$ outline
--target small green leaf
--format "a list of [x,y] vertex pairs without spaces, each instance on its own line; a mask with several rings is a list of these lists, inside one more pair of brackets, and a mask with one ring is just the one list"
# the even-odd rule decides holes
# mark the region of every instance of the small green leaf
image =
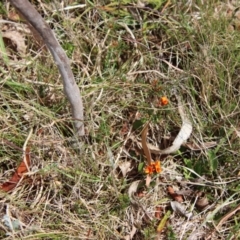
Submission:
[[217,171],[218,164],[217,155],[216,157],[216,152],[212,150],[209,150],[207,154],[208,154],[208,156],[210,168],[211,173],[215,171],[216,169]]
[[138,172],[142,172],[145,164],[143,163],[145,162],[142,162],[138,164]]
[[166,225],[166,223],[171,214],[171,212],[169,209],[162,219],[159,224],[157,228],[157,232],[159,233],[162,232],[163,229]]
[[133,129],[134,131],[141,128],[144,124],[145,123],[142,119],[140,120],[135,120],[133,123]]
[[0,34],[0,52],[2,56],[3,60],[3,62],[7,65],[9,65],[9,60],[6,50],[5,46],[1,33]]

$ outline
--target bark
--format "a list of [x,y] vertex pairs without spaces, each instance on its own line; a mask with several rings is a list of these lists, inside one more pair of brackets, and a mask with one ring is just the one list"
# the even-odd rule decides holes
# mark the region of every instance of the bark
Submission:
[[46,22],[37,11],[31,3],[27,0],[9,0],[11,4],[15,7],[40,35],[51,53],[62,77],[63,84],[65,93],[69,102],[70,102],[72,110],[72,115],[74,120],[74,124],[77,135],[82,136],[84,135],[83,112],[83,107],[82,100],[79,89],[76,83],[72,72],[70,66],[70,62],[66,54],[58,42],[49,26]]

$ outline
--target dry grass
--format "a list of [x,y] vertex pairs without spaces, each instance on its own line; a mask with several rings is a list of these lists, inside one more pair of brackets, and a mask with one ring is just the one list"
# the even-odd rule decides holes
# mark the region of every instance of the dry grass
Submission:
[[[83,96],[84,103],[87,135],[84,139],[79,140],[75,138],[72,128],[69,106],[62,91],[61,80],[50,54],[30,34],[17,29],[26,40],[27,52],[21,56],[12,46],[5,43],[10,61],[0,64],[1,86],[0,98],[1,148],[0,153],[1,183],[7,181],[23,158],[22,148],[32,128],[33,131],[28,144],[31,150],[31,168],[27,180],[23,181],[11,192],[0,194],[0,219],[7,215],[20,226],[10,229],[4,222],[0,222],[0,239],[132,239],[137,240],[146,239],[239,239],[239,216],[235,214],[229,218],[217,229],[214,229],[223,216],[235,208],[239,202],[238,184],[240,147],[239,108],[240,91],[239,76],[239,31],[237,6],[235,2],[224,4],[220,1],[210,1],[206,5],[199,1],[189,1],[185,4],[164,1],[159,5],[154,5],[154,1],[146,1],[144,8],[128,3],[114,2],[108,5],[102,1],[87,2],[71,10],[55,11],[63,7],[56,1],[36,1],[36,6],[54,30],[61,44],[67,52],[72,62],[73,71]],[[138,168],[145,158],[133,139],[140,139],[140,133],[145,122],[151,120],[148,141],[154,145],[163,148],[169,146],[169,139],[174,138],[181,124],[174,97],[175,93],[181,96],[194,127],[189,143],[218,142],[214,148],[195,151],[183,147],[175,154],[161,158],[163,171],[160,175],[154,177],[149,188],[145,186],[145,175]],[[184,201],[182,205],[194,215],[190,220],[173,210],[170,204],[172,200],[167,191],[167,186],[172,186],[177,191],[191,191],[190,195],[184,194]],[[171,210],[171,214],[163,231],[157,235],[156,229],[167,210]],[[12,21],[10,14],[11,10],[6,3],[0,3],[0,17]],[[158,99],[162,96],[167,96],[171,100],[169,105],[164,107],[158,106]],[[18,25],[5,23],[0,26],[4,32],[21,25],[28,29],[23,22]],[[131,162],[131,170],[123,177],[119,166]],[[199,197],[208,202],[202,210]],[[73,5],[72,1],[65,0],[64,7]],[[160,218],[156,218],[156,209],[161,209]],[[132,189],[135,182],[140,181],[137,189]],[[132,197],[129,191],[135,192]]]

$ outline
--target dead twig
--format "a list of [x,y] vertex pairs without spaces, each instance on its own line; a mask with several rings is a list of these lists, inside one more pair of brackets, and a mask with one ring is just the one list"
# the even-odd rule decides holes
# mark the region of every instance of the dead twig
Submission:
[[216,230],[220,230],[218,229],[231,217],[237,212],[240,210],[240,205],[239,205],[234,209],[232,210],[222,217],[222,219],[221,219],[216,227]]
[[147,145],[147,137],[149,122],[147,122],[146,125],[145,125],[141,135],[142,139],[142,147],[144,151],[144,153],[146,157],[148,165],[151,165],[152,160],[151,155],[149,149]]
[[223,216],[213,231],[207,236],[206,240],[208,240],[212,239],[212,238],[216,232],[217,231],[219,231],[220,227],[230,218],[237,213],[240,209],[240,205],[237,206],[237,207],[229,212]]
[[178,97],[176,93],[176,97],[178,101],[178,111],[181,117],[182,123],[181,129],[180,130],[177,136],[171,146],[165,149],[160,151],[160,154],[170,154],[175,152],[178,151],[183,144],[190,136],[192,132],[192,124],[185,113],[184,108],[183,110],[183,105],[179,96]]
[[76,131],[79,136],[84,136],[83,111],[83,107],[82,100],[79,89],[76,83],[72,72],[70,67],[70,63],[68,58],[66,54],[58,42],[49,26],[46,22],[37,11],[31,3],[27,0],[10,0],[10,2],[21,14],[32,26],[39,34],[42,38],[44,43],[45,43],[52,55],[62,77],[63,84],[65,93],[71,105],[72,111],[72,115],[74,119],[74,123]]

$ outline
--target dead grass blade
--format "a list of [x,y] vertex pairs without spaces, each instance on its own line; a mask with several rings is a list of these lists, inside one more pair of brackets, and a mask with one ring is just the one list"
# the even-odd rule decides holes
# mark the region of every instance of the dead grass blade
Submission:
[[160,233],[161,233],[166,225],[167,221],[171,214],[171,211],[170,210],[168,211],[167,212],[162,219],[159,224],[157,228],[157,232]]
[[240,205],[239,205],[233,210],[232,210],[222,217],[222,218],[219,222],[216,227],[216,230],[219,230],[222,225],[230,218],[240,210]]
[[142,147],[144,151],[144,153],[146,157],[148,165],[151,165],[152,160],[151,155],[149,149],[147,145],[147,136],[149,123],[150,122],[146,123],[142,131],[141,138],[142,136]]
[[237,213],[240,209],[240,205],[239,205],[233,210],[232,210],[223,216],[213,231],[208,236],[206,239],[208,240],[213,239],[211,238],[215,235],[216,231],[219,231],[222,225],[230,218]]

